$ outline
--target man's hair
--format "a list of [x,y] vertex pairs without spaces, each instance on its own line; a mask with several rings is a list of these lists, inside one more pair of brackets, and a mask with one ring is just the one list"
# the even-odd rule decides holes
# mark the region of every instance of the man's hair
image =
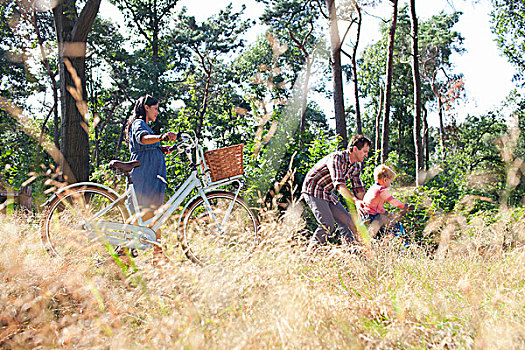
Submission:
[[352,137],[348,145],[348,150],[352,151],[354,146],[358,148],[360,150],[367,144],[370,148],[372,144],[371,140],[364,136],[359,134],[357,134]]
[[392,169],[387,166],[388,165],[381,164],[374,169],[374,180],[377,182],[383,178],[394,179],[396,174],[395,173]]

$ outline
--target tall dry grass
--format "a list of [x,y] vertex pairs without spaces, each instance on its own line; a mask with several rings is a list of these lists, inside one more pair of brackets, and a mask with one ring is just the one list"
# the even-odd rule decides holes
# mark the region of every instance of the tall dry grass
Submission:
[[375,255],[370,257],[335,247],[308,254],[298,238],[302,225],[298,212],[292,212],[279,222],[267,217],[263,227],[261,245],[248,261],[234,262],[227,266],[198,267],[182,257],[169,265],[153,269],[147,252],[136,259],[136,272],[127,276],[115,263],[107,262],[98,266],[65,262],[47,256],[40,245],[38,219],[18,216],[0,216],[0,348],[123,348],[259,349],[272,348],[382,349],[401,348],[523,348],[525,343],[525,251],[519,242],[511,247],[501,243],[511,230],[523,230],[519,223],[511,224],[476,222],[464,225],[448,244],[446,252],[436,257],[418,249],[400,253],[398,245],[388,242],[374,247]]

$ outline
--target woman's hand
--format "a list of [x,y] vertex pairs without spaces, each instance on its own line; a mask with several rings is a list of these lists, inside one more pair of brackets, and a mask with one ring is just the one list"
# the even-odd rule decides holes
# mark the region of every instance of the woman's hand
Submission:
[[177,134],[173,132],[170,132],[166,133],[161,136],[161,140],[166,142],[167,141],[175,141],[177,138]]

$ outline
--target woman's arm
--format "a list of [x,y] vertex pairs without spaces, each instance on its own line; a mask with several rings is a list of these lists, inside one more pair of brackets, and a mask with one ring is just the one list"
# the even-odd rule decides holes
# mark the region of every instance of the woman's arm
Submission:
[[145,135],[141,137],[140,142],[143,144],[147,145],[156,143],[162,141],[175,141],[177,136],[177,134],[173,132],[169,132],[162,135]]

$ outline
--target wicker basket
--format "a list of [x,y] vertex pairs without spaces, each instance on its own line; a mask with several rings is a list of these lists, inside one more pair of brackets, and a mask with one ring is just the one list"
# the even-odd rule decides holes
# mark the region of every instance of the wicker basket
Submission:
[[214,182],[227,178],[243,174],[243,152],[242,154],[243,144],[240,144],[205,152],[204,156],[206,163],[210,169],[210,173],[211,181]]

